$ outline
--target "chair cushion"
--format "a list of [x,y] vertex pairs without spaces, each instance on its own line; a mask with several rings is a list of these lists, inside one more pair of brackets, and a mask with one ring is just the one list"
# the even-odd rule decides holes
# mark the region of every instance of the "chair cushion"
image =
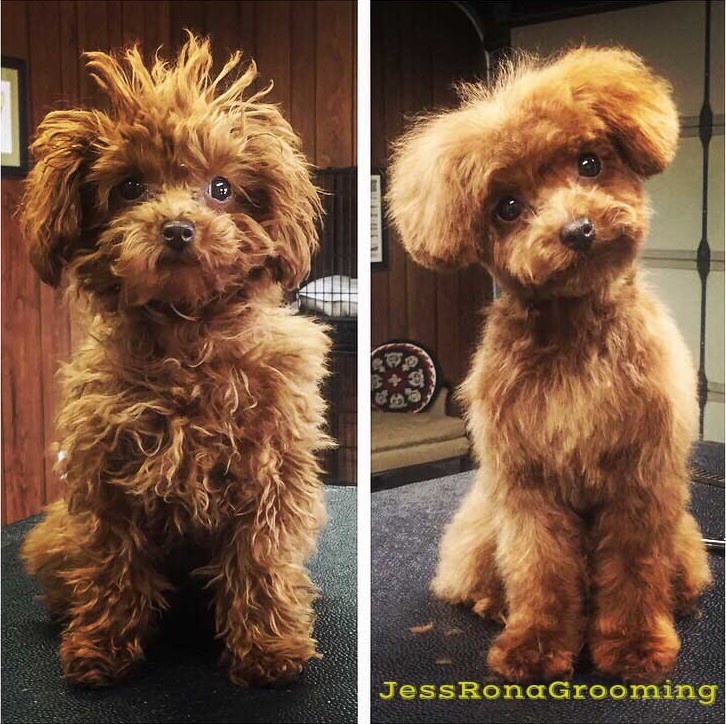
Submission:
[[435,363],[431,355],[419,346],[410,342],[402,341],[383,344],[371,352],[371,396],[373,409],[388,412],[400,413],[405,412],[414,413],[424,411],[438,391],[438,377]]
[[373,475],[430,463],[438,463],[442,461],[465,457],[469,452],[469,441],[465,436],[453,439],[427,443],[408,447],[377,451],[371,454],[371,471]]
[[397,449],[436,442],[455,440],[459,438],[466,440],[465,423],[459,418],[444,416],[436,416],[427,414],[411,415],[399,415],[395,413],[373,411],[372,416],[372,451],[376,452],[386,450]]

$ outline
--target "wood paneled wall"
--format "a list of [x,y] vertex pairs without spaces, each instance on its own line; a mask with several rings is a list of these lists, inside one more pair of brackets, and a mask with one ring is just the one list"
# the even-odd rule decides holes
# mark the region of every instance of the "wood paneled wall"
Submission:
[[[481,47],[474,28],[462,12],[451,2],[374,2],[371,7],[371,86],[372,166],[386,168],[389,145],[405,128],[405,119],[423,110],[452,106],[455,102],[454,81],[477,79],[481,71]],[[491,297],[491,280],[483,269],[472,268],[455,273],[443,274],[428,271],[416,265],[407,257],[394,231],[387,230],[388,260],[387,270],[373,271],[371,283],[372,342],[374,346],[389,340],[405,338],[421,343],[434,352],[440,363],[446,382],[453,386],[460,382],[467,369],[470,355],[478,336],[481,323],[479,312]]]
[[[183,28],[210,35],[217,58],[238,47],[256,59],[261,75],[258,85],[276,81],[270,99],[279,103],[301,137],[308,157],[318,166],[350,166],[355,164],[356,116],[355,95],[356,31],[355,3],[351,0],[233,2],[229,1],[73,0],[4,0],[2,7],[2,54],[27,60],[28,119],[31,132],[46,113],[55,108],[104,102],[79,57],[84,50],[107,50],[139,39],[148,57],[162,44],[165,49],[176,48],[184,38]],[[61,496],[59,483],[51,473],[55,455],[50,448],[54,439],[53,423],[56,407],[56,383],[54,377],[59,362],[67,358],[77,335],[62,294],[39,283],[30,265],[13,215],[22,189],[19,180],[2,180],[2,521],[8,523],[39,511],[41,506]]]

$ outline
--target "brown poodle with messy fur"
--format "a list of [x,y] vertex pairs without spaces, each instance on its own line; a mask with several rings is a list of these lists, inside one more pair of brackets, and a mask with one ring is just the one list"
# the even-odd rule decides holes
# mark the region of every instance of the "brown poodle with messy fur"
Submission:
[[52,111],[42,122],[32,149],[37,162],[27,181],[21,219],[33,264],[43,281],[57,286],[65,269],[71,295],[87,311],[88,336],[63,371],[63,403],[58,417],[60,473],[66,484],[66,498],[50,506],[42,522],[26,538],[22,551],[28,571],[39,576],[50,611],[66,620],[60,655],[65,676],[73,682],[99,686],[121,678],[140,660],[172,592],[171,563],[193,551],[188,563],[212,591],[217,635],[223,640],[230,677],[237,684],[263,684],[294,677],[316,653],[312,635],[314,587],[304,567],[326,513],[315,451],[331,445],[323,430],[325,407],[319,392],[329,344],[324,328],[284,307],[283,290],[295,288],[308,273],[320,206],[298,139],[276,106],[264,102],[265,91],[244,97],[256,74],[254,63],[235,76],[241,56],[234,54],[215,78],[208,42],[190,36],[173,66],[157,58],[149,71],[135,47],[117,57],[98,52],[88,53],[90,71],[111,100],[111,110]]
[[507,621],[487,660],[491,670],[516,682],[570,675],[579,650],[587,643],[595,666],[604,673],[629,679],[658,680],[672,668],[679,649],[673,614],[690,610],[711,577],[698,526],[687,509],[689,495],[688,456],[697,423],[696,381],[688,351],[672,319],[641,278],[635,260],[647,232],[649,211],[642,180],[663,170],[675,155],[679,121],[668,84],[653,74],[635,54],[624,50],[579,48],[546,62],[524,58],[505,69],[494,87],[466,86],[459,109],[423,118],[397,143],[392,166],[389,197],[391,217],[414,260],[433,268],[482,263],[500,283],[501,295],[493,304],[471,370],[460,391],[480,468],[474,485],[444,535],[432,591],[447,602],[472,604],[477,613]]

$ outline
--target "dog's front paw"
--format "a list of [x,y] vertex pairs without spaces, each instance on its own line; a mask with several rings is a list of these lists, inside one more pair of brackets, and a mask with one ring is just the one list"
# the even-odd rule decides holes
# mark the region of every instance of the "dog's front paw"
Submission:
[[76,633],[65,636],[60,648],[60,654],[64,677],[73,684],[91,687],[100,687],[107,686],[124,678],[130,673],[134,664],[144,656],[141,650],[136,644],[120,648],[109,641],[104,641]]
[[628,634],[606,636],[595,634],[590,639],[590,649],[593,661],[597,669],[603,673],[630,681],[657,682],[662,681],[673,667],[680,647],[680,643],[673,624],[666,617],[661,617],[651,629],[639,630]]
[[511,681],[522,682],[568,677],[572,675],[575,652],[563,643],[560,636],[551,632],[545,632],[533,629],[507,629],[495,640],[489,652],[487,662],[492,671]]
[[289,683],[297,679],[300,675],[306,662],[313,658],[320,658],[315,649],[314,641],[310,640],[305,646],[297,647],[295,651],[291,651],[275,653],[264,652],[254,648],[243,656],[237,656],[228,651],[224,654],[224,662],[228,665],[229,677],[234,684],[242,686],[268,686]]

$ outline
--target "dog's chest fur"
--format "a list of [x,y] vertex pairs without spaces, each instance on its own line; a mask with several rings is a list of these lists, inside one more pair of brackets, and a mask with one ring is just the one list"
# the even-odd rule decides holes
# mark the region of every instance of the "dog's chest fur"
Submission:
[[112,353],[114,344],[108,337],[97,341],[92,338],[77,354],[66,374],[66,400],[59,418],[66,473],[76,481],[88,476],[90,485],[101,484],[139,512],[151,526],[178,531],[215,528],[225,519],[253,511],[263,487],[280,484],[285,459],[297,445],[311,453],[327,440],[322,432],[323,406],[316,387],[323,376],[327,339],[316,324],[272,311],[267,316],[264,328],[251,335],[241,320],[234,335],[230,330],[206,338],[188,351],[180,349],[166,355],[155,350],[145,359],[132,359],[128,354],[121,364]]
[[469,425],[479,458],[515,474],[543,484],[562,486],[574,504],[613,483],[613,475],[624,462],[637,460],[640,451],[632,449],[633,440],[658,439],[671,432],[678,406],[660,380],[659,369],[665,376],[669,361],[666,347],[632,315],[627,302],[605,306],[557,304],[527,309],[503,299],[492,307],[482,345],[475,356],[473,368],[461,391],[469,412]]

